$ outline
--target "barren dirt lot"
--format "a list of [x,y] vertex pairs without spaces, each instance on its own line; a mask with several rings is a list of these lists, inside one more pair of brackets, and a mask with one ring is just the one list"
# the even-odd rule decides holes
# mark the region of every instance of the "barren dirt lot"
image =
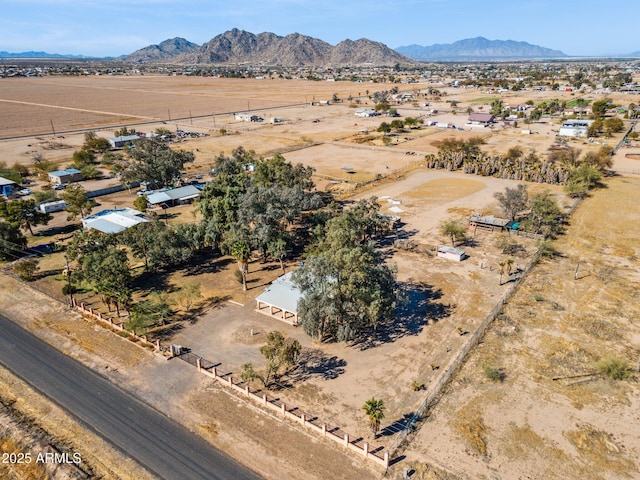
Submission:
[[[640,397],[636,368],[640,357],[640,331],[637,321],[640,310],[638,294],[640,285],[640,231],[637,226],[639,216],[634,206],[640,198],[640,181],[636,178],[612,178],[606,187],[584,201],[573,215],[566,235],[557,242],[561,256],[543,262],[529,275],[447,390],[443,399],[431,414],[405,453],[409,461],[431,462],[442,465],[464,478],[549,478],[619,479],[639,477],[640,442],[638,438]],[[616,381],[598,374],[598,362],[610,358],[627,361],[629,379]],[[487,365],[501,369],[504,375],[503,382],[492,382],[484,372]]]

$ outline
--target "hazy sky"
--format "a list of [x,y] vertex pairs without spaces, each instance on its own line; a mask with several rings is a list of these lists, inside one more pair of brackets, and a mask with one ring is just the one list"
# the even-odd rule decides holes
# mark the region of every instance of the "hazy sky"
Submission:
[[428,45],[482,36],[492,40],[508,40],[524,41],[577,56],[625,54],[640,50],[640,37],[633,26],[640,17],[640,1],[624,0],[612,3],[593,0],[293,0],[103,0],[0,0],[0,51],[17,52],[29,51],[94,56],[119,56],[173,37],[181,37],[198,44],[203,44],[219,34],[236,27],[253,33],[270,32],[283,36],[295,32],[321,39],[333,45],[348,38],[354,40],[363,37],[384,43],[392,48],[413,44]]

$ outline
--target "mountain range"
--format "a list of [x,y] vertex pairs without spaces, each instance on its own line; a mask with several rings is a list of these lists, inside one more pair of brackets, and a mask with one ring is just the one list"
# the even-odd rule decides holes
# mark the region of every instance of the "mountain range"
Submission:
[[283,37],[269,32],[254,34],[240,29],[232,29],[215,37],[200,47],[183,39],[177,38],[144,48],[122,57],[123,60],[144,63],[156,62],[160,60],[183,64],[237,64],[298,66],[309,65],[353,65],[372,64],[376,65],[411,64],[415,62],[383,44],[366,39],[353,40],[345,40],[334,46],[315,38],[295,33]]
[[480,60],[503,59],[535,59],[568,57],[563,51],[549,49],[524,42],[519,42],[511,40],[489,40],[482,37],[461,40],[450,44],[437,44],[429,46],[412,45],[399,47],[395,50],[408,57],[418,61],[451,60]]
[[[489,40],[483,37],[460,40],[450,44],[437,44],[429,46],[413,45],[399,47],[394,50],[382,43],[363,38],[358,40],[345,40],[334,46],[322,40],[297,33],[281,36],[267,32],[256,34],[234,28],[216,36],[201,46],[182,38],[172,38],[155,45],[151,45],[122,56],[117,60],[136,63],[217,64],[280,65],[285,66],[374,65],[411,65],[417,62],[444,61],[532,60],[568,57],[564,52],[519,41],[507,40]],[[49,54],[44,52],[32,52],[12,53],[1,51],[0,58],[58,58],[81,59],[92,58],[80,55]],[[640,57],[640,52],[635,52],[621,57]]]
[[60,54],[53,54],[45,52],[39,51],[31,51],[15,53],[8,52],[4,51],[0,51],[0,58],[58,58],[79,59],[92,58],[82,55]]

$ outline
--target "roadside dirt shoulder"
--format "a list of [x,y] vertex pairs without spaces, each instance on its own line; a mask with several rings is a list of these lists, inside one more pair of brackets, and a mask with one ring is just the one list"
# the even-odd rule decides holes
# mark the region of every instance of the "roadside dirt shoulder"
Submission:
[[[11,278],[3,275],[0,287],[0,307],[4,314],[66,353],[111,379],[114,383],[131,390],[148,403],[189,428],[268,479],[313,480],[323,478],[361,480],[381,477],[381,473],[373,470],[361,460],[350,456],[340,450],[259,411],[237,398],[219,389],[204,377],[200,377],[194,368],[178,360],[166,361],[89,322],[63,305]],[[15,403],[15,407],[37,423],[52,436],[70,445],[82,445],[83,458],[105,478],[152,478],[136,465],[106,445],[102,440],[75,423],[66,415],[64,420],[49,420],[50,411],[63,415],[59,409],[5,371],[8,375],[0,375],[0,397]]]

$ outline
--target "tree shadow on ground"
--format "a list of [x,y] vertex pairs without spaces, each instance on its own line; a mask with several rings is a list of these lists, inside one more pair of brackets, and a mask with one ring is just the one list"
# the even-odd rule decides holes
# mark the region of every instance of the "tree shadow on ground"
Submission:
[[231,298],[231,295],[223,295],[219,296],[210,297],[198,303],[190,308],[191,309],[173,317],[174,319],[194,324],[207,312],[217,307]]
[[416,229],[408,230],[401,228],[399,229],[394,229],[388,234],[383,237],[378,239],[377,244],[378,247],[383,248],[394,246],[395,242],[398,240],[403,241],[407,241],[413,237],[420,232]]
[[328,355],[320,349],[314,348],[304,348],[300,354],[297,363],[297,368],[288,374],[288,379],[293,382],[305,381],[314,377],[318,377],[327,380],[334,379],[344,373],[347,362],[343,359],[333,356]]
[[229,257],[218,257],[211,260],[209,256],[201,255],[195,255],[184,269],[184,273],[185,277],[190,276],[195,276],[210,273],[217,273],[227,268],[232,263],[236,261]]
[[137,290],[142,292],[146,292],[144,296],[153,291],[171,293],[177,289],[168,282],[170,276],[163,274],[159,274],[158,272],[146,271],[133,278],[131,286],[133,290]]
[[437,322],[451,314],[452,306],[437,302],[442,296],[442,291],[424,283],[400,283],[401,300],[395,311],[391,320],[378,325],[376,329],[371,328],[364,331],[354,340],[353,345],[364,350],[394,341],[405,336],[416,335],[420,334],[424,326]]

